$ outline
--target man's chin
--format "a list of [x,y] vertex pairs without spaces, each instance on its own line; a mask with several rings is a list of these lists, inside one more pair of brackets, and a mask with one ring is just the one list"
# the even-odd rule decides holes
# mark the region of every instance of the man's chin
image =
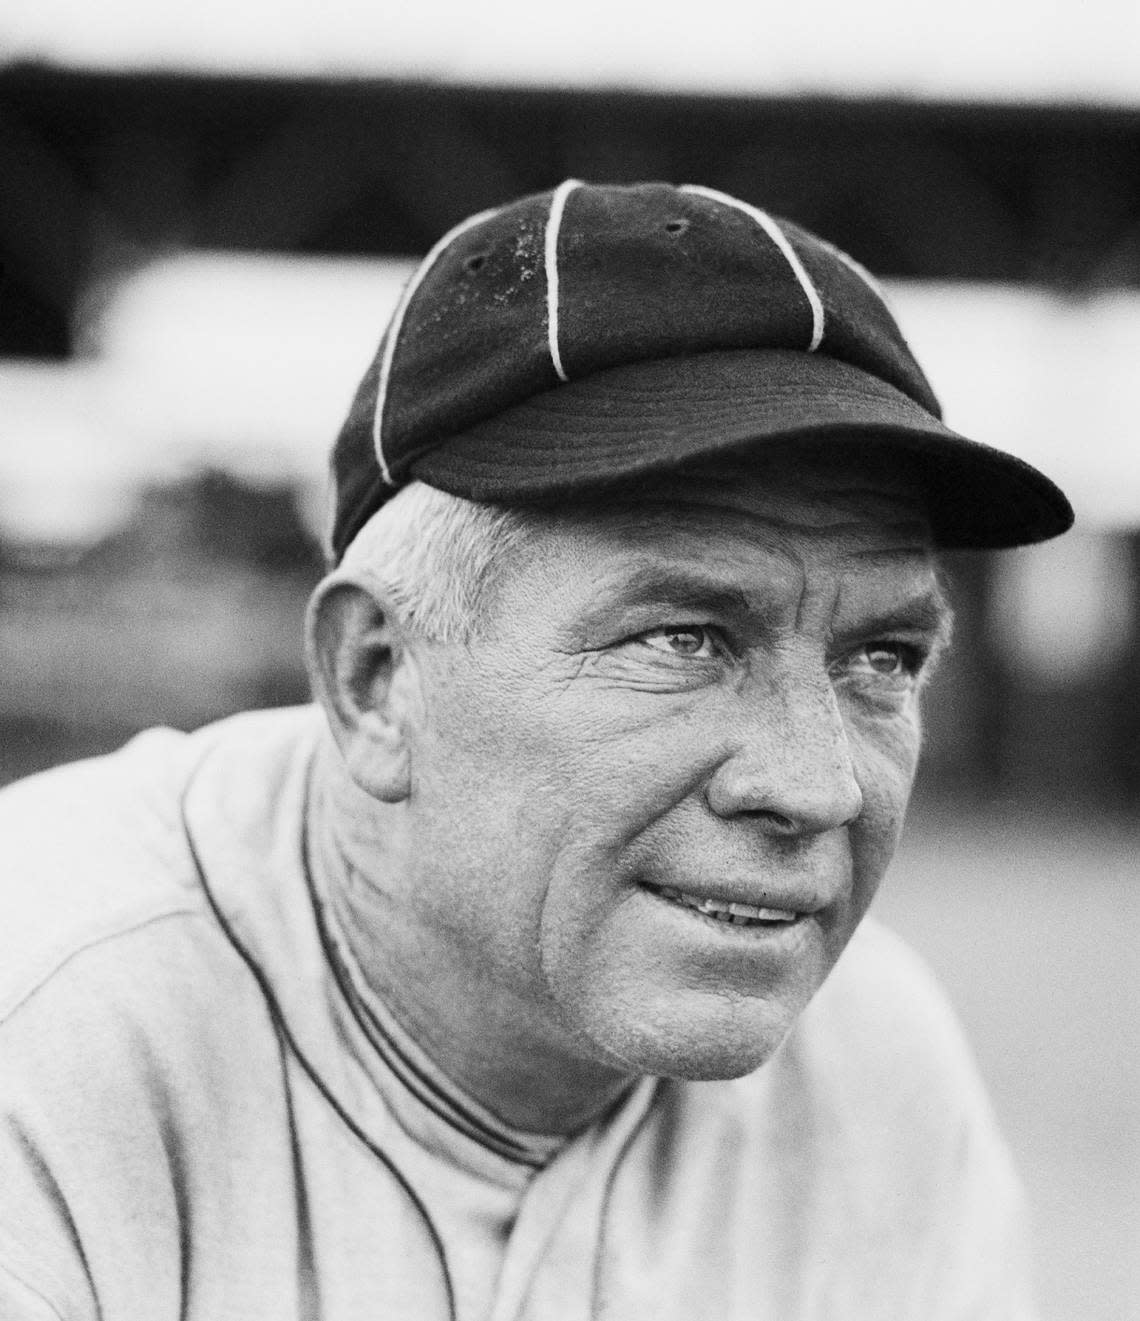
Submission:
[[761,1067],[776,1053],[795,1021],[796,1014],[756,1013],[754,1005],[751,1013],[726,1014],[722,1019],[706,1015],[702,1024],[691,1018],[649,1024],[642,1022],[619,1042],[613,1043],[627,1071],[642,1076],[666,1077],[684,1081],[727,1080],[742,1077]]
[[753,1041],[733,1047],[704,1047],[698,1050],[678,1051],[658,1059],[657,1066],[645,1071],[655,1076],[672,1078],[681,1081],[711,1081],[735,1079],[752,1073],[767,1063],[778,1050],[783,1040],[782,1036],[774,1041]]

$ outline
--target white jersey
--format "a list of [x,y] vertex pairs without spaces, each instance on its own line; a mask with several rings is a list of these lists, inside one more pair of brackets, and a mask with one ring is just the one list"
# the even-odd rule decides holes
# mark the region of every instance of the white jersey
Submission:
[[4,1321],[573,1321],[761,1321],[1028,1318],[1017,1184],[957,1025],[921,964],[894,936],[867,921],[775,1058],[748,1078],[718,1083],[642,1080],[594,1127],[567,1142],[513,1130],[454,1086],[370,995],[309,879],[304,832],[307,781],[322,717],[311,709],[243,716],[189,736],[163,731],[142,736],[116,755],[40,775],[0,793],[0,1318]]

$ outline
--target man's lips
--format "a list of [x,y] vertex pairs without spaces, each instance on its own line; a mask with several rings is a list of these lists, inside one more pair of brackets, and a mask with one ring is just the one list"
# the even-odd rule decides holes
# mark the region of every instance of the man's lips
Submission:
[[762,905],[735,898],[702,896],[671,886],[645,883],[643,887],[662,899],[727,924],[744,925],[786,926],[794,923],[809,912],[817,909],[819,905],[808,903],[785,906]]

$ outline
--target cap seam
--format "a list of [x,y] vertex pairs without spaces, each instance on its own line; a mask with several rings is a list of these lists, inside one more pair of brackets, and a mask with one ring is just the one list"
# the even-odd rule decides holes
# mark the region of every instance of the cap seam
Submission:
[[471,228],[497,214],[500,208],[491,208],[470,216],[447,231],[429,250],[405,286],[389,326],[380,363],[377,382],[377,394],[374,408],[372,432],[374,453],[385,485],[394,486],[398,484],[393,478],[384,452],[383,437],[383,416],[388,400],[390,378],[401,331],[412,301],[432,268],[452,243]]
[[721,203],[739,211],[753,220],[766,234],[784,258],[807,301],[812,320],[812,329],[806,351],[814,353],[822,342],[825,331],[825,311],[819,292],[787,236],[773,217],[764,211],[728,194],[700,185],[682,185],[682,190]]
[[547,333],[549,354],[556,374],[562,382],[567,383],[570,379],[563,366],[559,342],[559,272],[557,256],[558,241],[564,209],[570,193],[581,186],[578,180],[570,178],[563,181],[553,193],[544,238],[544,257],[547,292]]

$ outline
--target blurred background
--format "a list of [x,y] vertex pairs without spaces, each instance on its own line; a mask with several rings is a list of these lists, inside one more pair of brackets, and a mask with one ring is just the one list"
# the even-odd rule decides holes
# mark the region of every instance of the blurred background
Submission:
[[1037,462],[1071,493],[1080,521],[1071,537],[1036,550],[955,557],[950,567],[960,621],[955,646],[928,701],[928,755],[909,832],[879,907],[933,962],[966,1022],[1033,1203],[1042,1312],[1047,1319],[1140,1317],[1140,462],[1140,8],[1131,0],[1073,5],[967,0],[933,10],[888,0],[853,7],[826,0],[797,15],[730,0],[671,7],[643,0],[588,0],[563,10],[515,0],[299,4],[6,0],[0,29],[0,781],[107,748],[154,722],[189,728],[240,708],[306,700],[298,633],[306,595],[319,572],[326,450],[414,258],[466,213],[571,175],[599,182],[654,178],[708,183],[822,232],[884,278],[897,315],[959,429]]

